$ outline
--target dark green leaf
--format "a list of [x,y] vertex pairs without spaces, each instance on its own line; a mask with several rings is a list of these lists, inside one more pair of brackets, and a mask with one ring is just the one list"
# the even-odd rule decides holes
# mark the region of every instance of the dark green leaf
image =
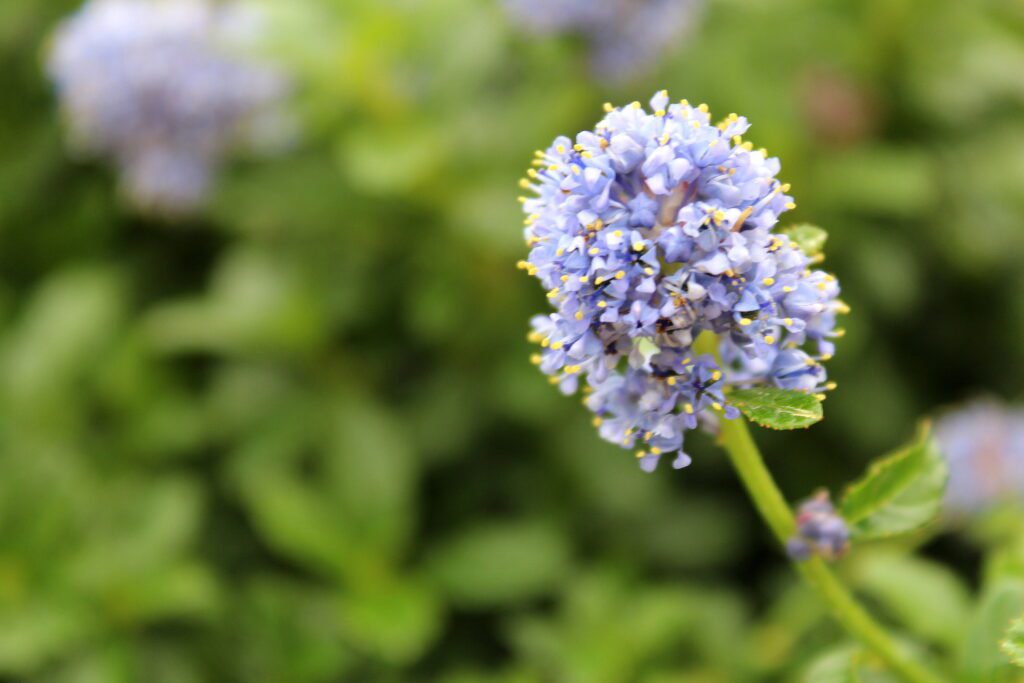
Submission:
[[820,401],[812,395],[799,391],[765,387],[732,391],[730,401],[751,421],[763,427],[779,430],[788,430],[808,427],[822,419],[823,413]]
[[441,546],[432,561],[433,574],[454,601],[474,606],[515,603],[542,595],[553,589],[569,570],[569,551],[564,537],[548,524],[526,521],[480,524],[469,529]]

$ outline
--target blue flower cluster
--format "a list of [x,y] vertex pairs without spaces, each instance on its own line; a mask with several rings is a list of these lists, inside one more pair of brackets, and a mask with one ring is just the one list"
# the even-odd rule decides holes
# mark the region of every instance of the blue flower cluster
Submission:
[[[664,90],[652,98],[650,113],[638,102],[619,109],[606,105],[606,116],[593,131],[582,132],[573,140],[562,136],[537,156],[521,185],[535,196],[519,198],[527,214],[525,236],[531,254],[518,265],[541,281],[556,312],[534,318],[531,339],[542,347],[532,360],[566,393],[575,393],[583,379],[587,403],[603,438],[628,448],[639,446],[637,455],[644,470],[653,470],[662,455],[674,453],[673,467],[681,468],[691,461],[682,449],[685,431],[739,412],[727,402],[725,388],[768,385],[818,394],[829,388],[822,362],[833,356],[836,314],[845,311],[834,276],[810,268],[810,259],[785,235],[772,232],[782,213],[795,207],[788,186],[776,180],[780,162],[742,140],[748,121],[734,114],[712,125],[707,106],[670,102]],[[695,342],[700,334],[717,335],[717,354],[695,352]]]
[[832,562],[845,554],[849,547],[849,530],[844,519],[837,514],[827,491],[821,490],[799,506],[796,520],[797,524],[797,534],[786,543],[787,553],[793,560],[804,561],[814,555]]
[[598,72],[616,77],[627,75],[655,61],[661,53],[684,40],[696,21],[703,4],[702,0],[504,0],[504,4],[510,16],[519,24],[536,34],[571,33],[583,36],[590,47],[595,68]]
[[288,81],[279,70],[241,56],[242,50],[262,31],[255,12],[242,5],[201,0],[91,0],[57,29],[48,64],[75,147],[113,160],[121,174],[122,187],[127,197],[144,210],[176,214],[192,211],[203,202],[216,169],[228,152],[241,145],[256,146],[287,130],[280,104],[288,89]]
[[945,502],[949,512],[964,515],[982,511],[1000,502],[1011,500],[1024,501],[1024,409],[1009,407],[990,399],[981,399],[943,416],[936,422],[935,433],[940,449],[947,461],[950,473]]

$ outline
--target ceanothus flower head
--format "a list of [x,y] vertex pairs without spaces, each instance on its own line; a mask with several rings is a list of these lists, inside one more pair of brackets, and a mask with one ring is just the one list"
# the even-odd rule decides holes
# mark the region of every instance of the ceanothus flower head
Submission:
[[826,490],[821,490],[801,504],[796,515],[797,533],[786,543],[787,553],[793,560],[804,561],[813,556],[818,556],[828,561],[833,561],[845,554],[849,547],[850,532],[845,521],[836,511]]
[[538,34],[549,34],[592,29],[614,19],[619,0],[503,0],[506,11],[515,21],[527,29]]
[[1024,409],[1010,407],[990,399],[981,399],[968,404],[939,418],[935,425],[935,434],[940,450],[947,461],[950,473],[945,502],[948,510],[955,514],[968,514],[981,511],[1008,500],[1024,501]]
[[[539,151],[522,185],[536,196],[519,198],[527,214],[525,236],[531,254],[518,266],[542,281],[555,312],[534,318],[531,339],[543,347],[532,359],[567,394],[582,388],[602,438],[629,448],[637,447],[642,468],[652,471],[662,455],[674,454],[673,467],[684,467],[691,461],[683,451],[684,432],[739,413],[727,400],[724,388],[767,385],[817,394],[829,388],[822,362],[833,356],[836,314],[845,311],[834,276],[811,268],[811,260],[786,235],[773,232],[781,214],[795,207],[788,186],[776,179],[780,163],[742,139],[748,122],[734,113],[715,126],[705,105],[671,104],[664,90],[653,97],[649,113],[637,102],[619,109],[606,105],[606,117],[591,131],[557,139],[546,151]],[[717,335],[717,354],[698,353],[694,344],[701,334]]]
[[84,151],[109,158],[119,168],[124,194],[142,209],[174,214],[192,211],[203,202],[217,168],[228,153],[240,146],[254,147],[285,130],[280,104],[289,87],[282,72],[242,54],[263,28],[252,8],[236,3],[214,3],[203,0],[90,0],[56,30],[47,68],[55,85],[74,146]]
[[627,75],[655,61],[662,52],[686,40],[703,5],[703,0],[503,0],[507,13],[518,23],[528,30],[540,35],[570,33],[582,36],[589,46],[595,69],[600,73],[618,77]]

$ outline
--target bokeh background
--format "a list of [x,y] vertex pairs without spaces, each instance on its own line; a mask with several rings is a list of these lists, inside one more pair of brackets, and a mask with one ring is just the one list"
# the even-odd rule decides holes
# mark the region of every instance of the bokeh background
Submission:
[[[690,469],[642,474],[631,455],[599,440],[577,400],[561,396],[528,361],[527,320],[548,305],[538,284],[514,267],[524,253],[516,183],[537,148],[596,123],[602,103],[646,100],[658,89],[751,119],[750,139],[780,158],[799,205],[791,220],[815,222],[830,231],[826,267],[837,274],[852,311],[829,374],[840,386],[827,400],[825,422],[808,431],[757,435],[787,496],[798,500],[822,485],[837,490],[873,458],[911,436],[917,419],[979,393],[1017,399],[1024,379],[1024,4],[1008,0],[712,0],[690,34],[648,67],[614,79],[595,72],[580,39],[529,34],[490,0],[308,0],[278,3],[270,51],[294,73],[301,141],[278,158],[241,160],[227,168],[207,209],[185,221],[146,218],[121,202],[109,167],[70,155],[42,60],[49,32],[78,3],[66,0],[0,2],[0,669],[6,680],[531,683],[683,683],[797,679],[810,658],[840,635],[797,585],[710,438],[693,437]],[[844,566],[850,582],[897,617],[924,620],[940,645],[977,575],[977,550],[968,539],[942,534],[927,544],[927,576],[953,593],[930,612],[899,603],[901,590],[867,564]]]

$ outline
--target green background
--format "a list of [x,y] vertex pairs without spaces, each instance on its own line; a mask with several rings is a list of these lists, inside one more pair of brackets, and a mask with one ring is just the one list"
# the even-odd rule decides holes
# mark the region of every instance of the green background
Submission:
[[[613,82],[589,71],[585,44],[571,38],[533,38],[508,23],[497,3],[480,0],[310,0],[270,3],[275,27],[267,48],[294,72],[303,141],[279,159],[242,159],[226,170],[206,212],[185,222],[145,219],[119,201],[114,174],[102,164],[70,157],[42,63],[47,35],[73,1],[4,0],[0,5],[0,671],[12,680],[528,683],[698,683],[740,680],[797,680],[810,658],[842,638],[798,586],[709,438],[691,437],[692,467],[643,475],[630,453],[599,441],[579,401],[561,396],[528,361],[527,319],[548,307],[540,286],[514,267],[524,253],[516,183],[537,148],[596,123],[602,102],[645,101],[658,89],[751,119],[750,140],[779,156],[800,208],[786,216],[829,229],[828,261],[852,310],[829,375],[840,385],[825,403],[826,421],[808,431],[757,434],[783,490],[795,500],[824,485],[838,491],[871,458],[910,437],[918,418],[981,392],[1015,399],[1024,379],[1024,6],[1012,0],[713,0],[697,28],[647,72]],[[881,556],[840,567],[892,622],[914,626],[933,647],[956,647],[948,625],[963,620],[968,588],[977,581],[979,548],[958,535],[940,534],[925,551],[953,567]]]

